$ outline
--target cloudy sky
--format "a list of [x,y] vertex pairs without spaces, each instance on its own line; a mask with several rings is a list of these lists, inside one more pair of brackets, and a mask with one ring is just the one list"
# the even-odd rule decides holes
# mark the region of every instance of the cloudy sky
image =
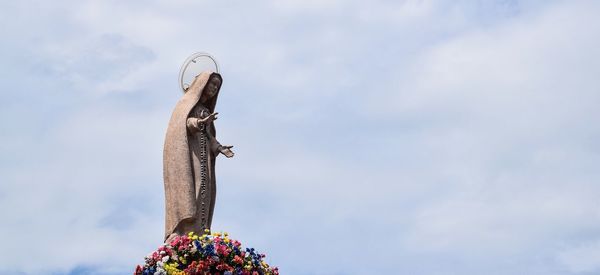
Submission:
[[181,94],[176,80],[180,65],[191,52],[204,51],[214,54],[220,62],[224,81],[219,100],[217,126],[221,143],[234,145],[235,159],[218,158],[218,195],[213,227],[267,254],[267,260],[289,274],[600,274],[600,3],[596,1],[540,1],[494,0],[462,1],[372,1],[304,0],[227,2],[219,1],[113,1],[0,1],[0,92],[0,274],[128,274],[162,241],[164,222],[164,198],[162,177],[162,145],[170,113]]

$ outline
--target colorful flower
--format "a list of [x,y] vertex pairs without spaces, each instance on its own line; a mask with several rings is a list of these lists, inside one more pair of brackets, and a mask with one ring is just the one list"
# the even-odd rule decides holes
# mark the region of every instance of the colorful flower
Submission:
[[152,274],[177,275],[204,275],[208,274],[247,275],[279,275],[278,267],[271,267],[264,261],[265,255],[257,253],[253,248],[243,248],[240,242],[234,239],[230,239],[227,233],[215,232],[211,234],[210,230],[205,230],[204,234],[199,236],[191,232],[186,235],[175,237],[171,242],[160,247],[145,258],[145,264],[142,266],[137,266],[134,272],[135,275],[148,275]]

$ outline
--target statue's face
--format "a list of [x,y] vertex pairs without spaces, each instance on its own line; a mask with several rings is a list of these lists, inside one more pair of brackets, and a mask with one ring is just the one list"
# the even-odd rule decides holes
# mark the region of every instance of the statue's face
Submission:
[[211,98],[215,96],[217,94],[221,84],[221,80],[217,77],[211,77],[206,85],[205,90],[206,91],[204,91],[207,97],[207,98]]

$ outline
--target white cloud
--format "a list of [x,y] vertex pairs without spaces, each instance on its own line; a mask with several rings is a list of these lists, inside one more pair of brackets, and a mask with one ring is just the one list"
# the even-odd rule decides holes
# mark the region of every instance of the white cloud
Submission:
[[559,260],[567,266],[570,271],[575,273],[594,272],[600,269],[600,242],[596,241],[588,241],[585,243],[574,247],[568,248],[565,250],[560,252],[558,256]]
[[[31,19],[22,29],[4,29],[1,34],[10,38],[3,56],[11,67],[5,87],[9,91],[28,84],[26,91],[2,94],[2,138],[0,202],[3,242],[13,253],[0,259],[0,272],[18,271],[32,274],[69,271],[119,273],[141,262],[143,256],[156,246],[162,233],[162,205],[161,161],[162,139],[171,108],[179,95],[176,80],[179,63],[191,52],[205,49],[220,59],[225,81],[219,104],[219,139],[236,146],[236,158],[218,160],[219,194],[215,226],[266,252],[270,260],[288,274],[344,274],[395,273],[426,274],[554,274],[598,271],[594,259],[599,215],[596,192],[599,128],[595,126],[599,65],[597,4],[581,1],[565,2],[461,1],[417,1],[360,3],[331,1],[295,1],[245,4],[236,11],[218,4],[191,1],[142,3],[90,1],[42,5],[46,12],[38,18],[24,6],[12,6],[4,21]],[[30,242],[32,235],[44,240],[34,251],[21,244]],[[46,32],[38,33],[37,26],[46,26]]]

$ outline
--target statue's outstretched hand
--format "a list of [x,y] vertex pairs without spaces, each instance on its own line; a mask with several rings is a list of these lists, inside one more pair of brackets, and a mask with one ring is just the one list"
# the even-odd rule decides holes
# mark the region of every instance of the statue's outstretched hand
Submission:
[[230,158],[234,156],[234,152],[230,149],[234,146],[220,146],[219,151],[228,158]]
[[217,119],[218,112],[214,112],[206,117],[198,120],[200,123],[209,124],[213,121]]
[[207,117],[211,120],[216,120],[217,118],[218,112],[215,112],[211,114]]

